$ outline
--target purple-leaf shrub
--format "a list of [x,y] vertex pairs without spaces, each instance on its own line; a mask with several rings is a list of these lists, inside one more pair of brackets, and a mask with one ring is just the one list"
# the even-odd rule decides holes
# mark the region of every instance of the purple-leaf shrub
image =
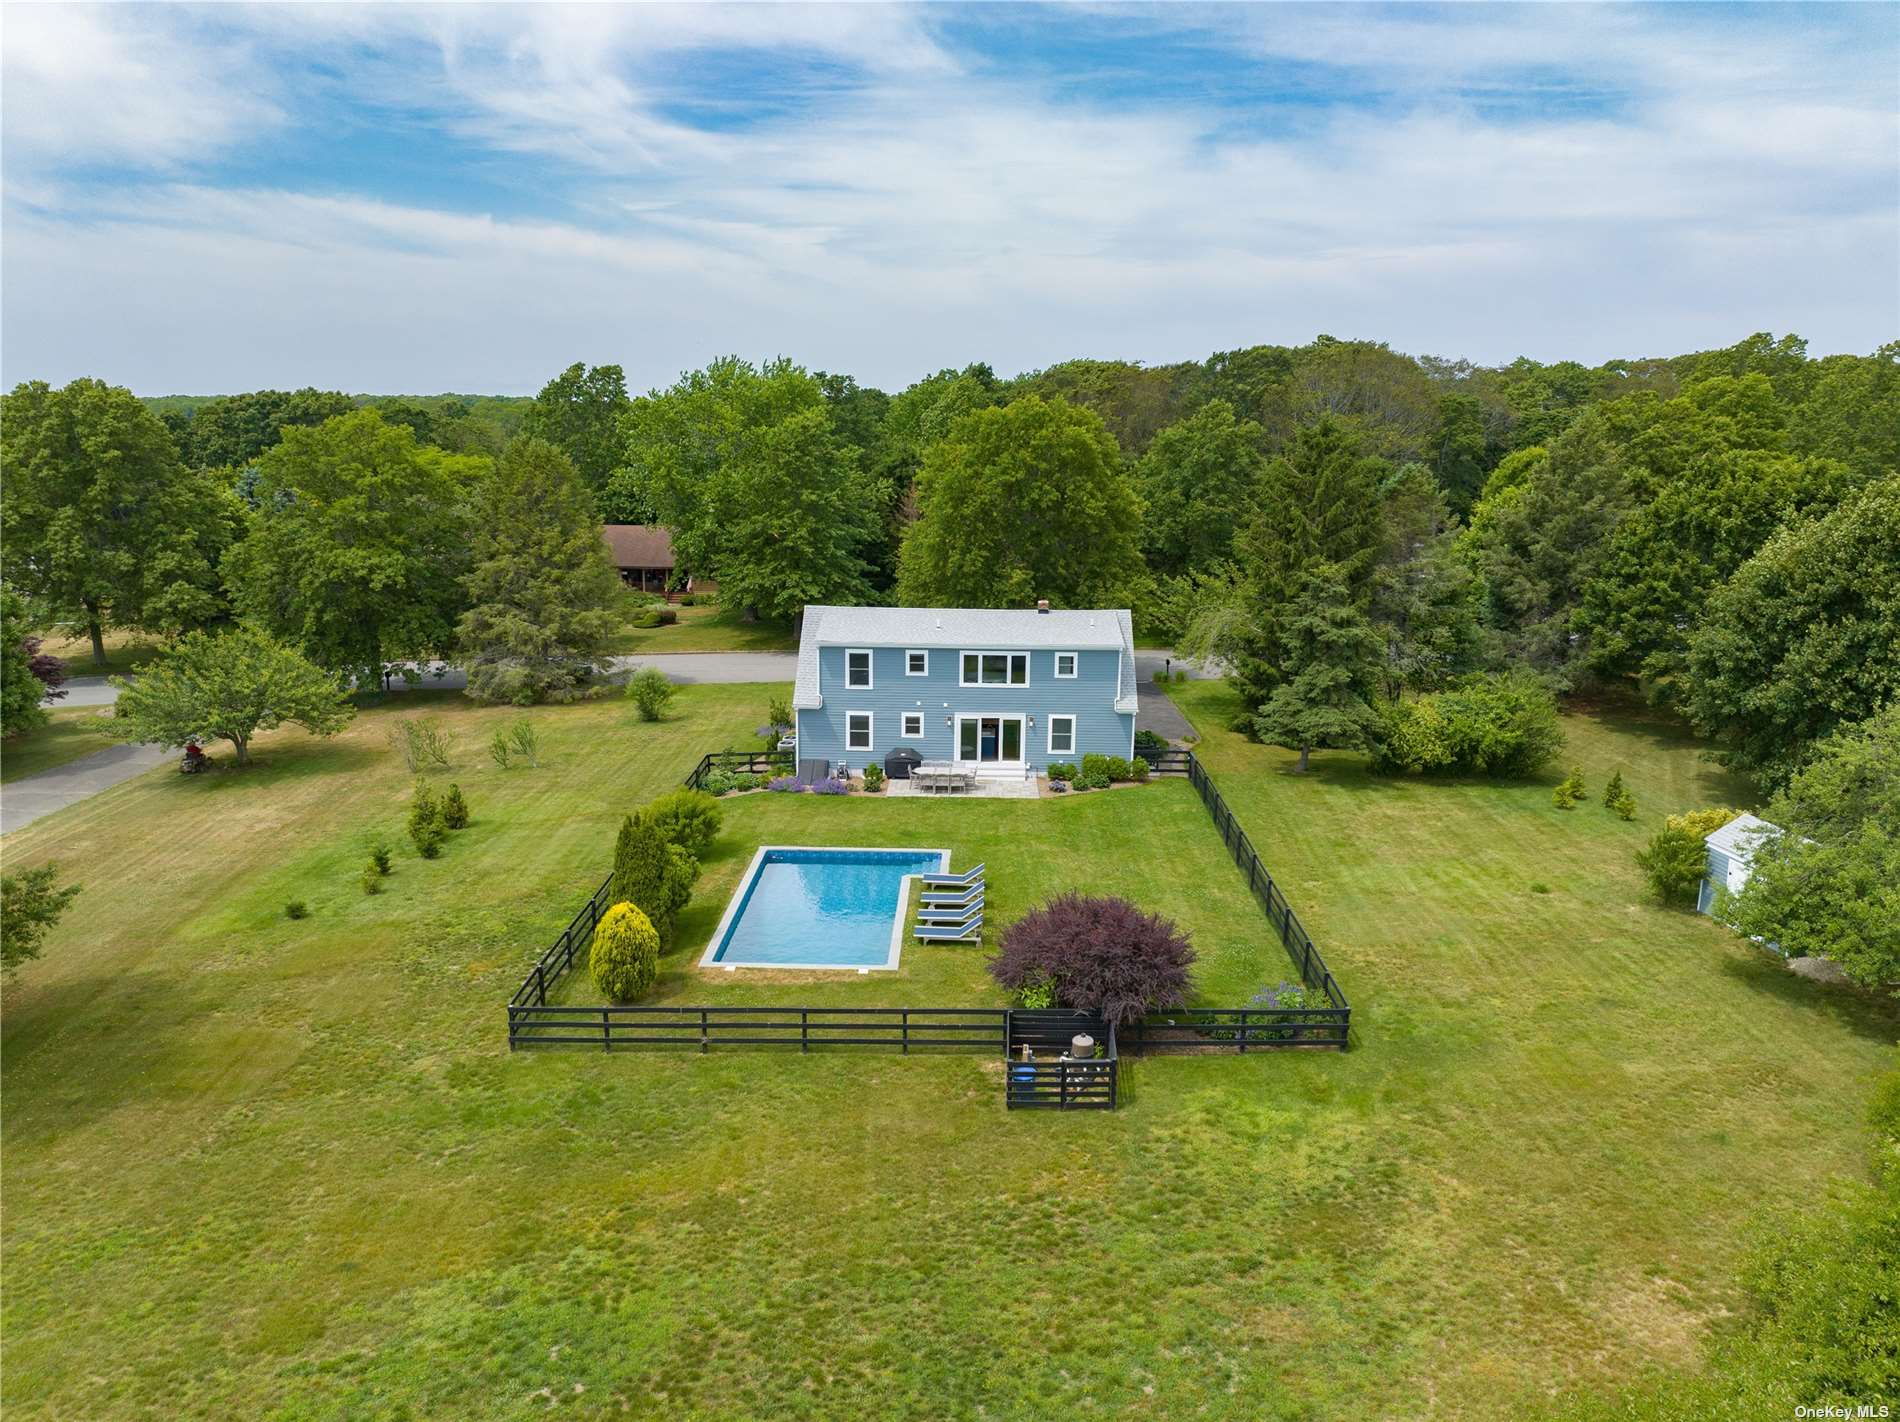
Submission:
[[998,954],[987,964],[993,977],[1012,992],[1043,979],[1054,983],[1057,1003],[1067,1007],[1098,1011],[1108,1020],[1122,1026],[1154,1010],[1181,1006],[1185,1002],[1194,951],[1186,936],[1170,921],[1116,897],[1086,897],[1072,892],[1054,898],[1010,924],[1000,935]]
[[21,647],[30,659],[29,668],[33,676],[41,682],[43,687],[42,699],[46,701],[61,699],[68,694],[62,688],[68,677],[67,664],[60,658],[41,651],[42,641],[36,635],[22,639]]
[[783,793],[801,793],[804,788],[800,783],[795,775],[786,775],[771,779],[766,786],[767,791]]

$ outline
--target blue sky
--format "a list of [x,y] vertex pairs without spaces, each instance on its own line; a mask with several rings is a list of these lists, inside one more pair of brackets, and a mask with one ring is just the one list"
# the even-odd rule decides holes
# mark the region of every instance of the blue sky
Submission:
[[529,392],[570,361],[619,362],[642,388],[726,352],[793,358],[894,388],[938,367],[982,359],[1009,373],[1081,354],[1159,362],[1330,332],[1444,356],[1598,360],[1724,345],[1758,329],[1804,333],[1815,351],[1870,350],[1900,332],[1900,6],[1233,6],[10,6],[0,15],[4,197],[0,212],[0,381],[100,375],[148,394],[314,384],[356,390]]

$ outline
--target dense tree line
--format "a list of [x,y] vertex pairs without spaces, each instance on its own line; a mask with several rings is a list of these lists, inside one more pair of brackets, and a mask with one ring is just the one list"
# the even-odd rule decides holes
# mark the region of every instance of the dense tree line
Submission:
[[[1246,729],[1335,726],[1322,741],[1364,746],[1379,736],[1377,705],[1483,674],[1532,670],[1557,689],[1621,682],[1683,709],[1735,765],[1778,785],[1818,741],[1900,691],[1894,644],[1892,489],[1900,453],[1900,348],[1811,360],[1799,338],[1758,335],[1729,348],[1661,359],[1484,367],[1323,337],[1303,347],[1252,346],[1169,367],[1085,359],[1003,380],[986,364],[941,370],[892,395],[787,361],[725,359],[636,397],[618,366],[570,366],[530,401],[356,396],[309,390],[142,404],[97,382],[22,386],[6,398],[8,579],[40,617],[86,628],[135,627],[167,636],[241,619],[266,628],[325,668],[366,679],[391,662],[448,654],[501,670],[480,681],[523,697],[556,693],[599,647],[604,581],[586,521],[656,521],[670,528],[682,567],[718,581],[743,614],[792,619],[809,602],[900,601],[927,604],[1130,603],[1146,631],[1226,660],[1244,697]],[[535,440],[535,470],[558,458],[574,497],[551,497],[518,458],[510,498],[492,482],[512,434]],[[511,581],[494,562],[540,563],[581,558],[574,580]],[[504,548],[495,525],[529,512],[535,523]],[[1331,688],[1326,703],[1301,704],[1288,685]]]

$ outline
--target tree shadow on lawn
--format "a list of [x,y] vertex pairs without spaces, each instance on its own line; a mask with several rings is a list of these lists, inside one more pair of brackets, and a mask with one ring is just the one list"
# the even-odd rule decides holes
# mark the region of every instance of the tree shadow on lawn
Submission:
[[1891,1045],[1900,1034],[1900,1000],[1875,990],[1848,985],[1816,982],[1789,971],[1773,953],[1752,947],[1745,957],[1725,956],[1720,966],[1724,974],[1791,1007],[1820,1016],[1868,1040]]

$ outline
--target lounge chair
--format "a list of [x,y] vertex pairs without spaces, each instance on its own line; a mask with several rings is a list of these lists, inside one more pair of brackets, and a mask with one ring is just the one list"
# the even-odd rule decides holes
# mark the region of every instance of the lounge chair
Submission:
[[965,890],[946,892],[931,892],[927,891],[920,895],[920,903],[927,906],[955,906],[965,904],[981,898],[986,890],[981,880]]
[[980,863],[974,867],[960,874],[943,873],[939,874],[923,874],[918,877],[927,890],[933,887],[953,887],[960,888],[974,884],[982,879],[986,864]]
[[938,925],[918,924],[913,931],[918,940],[941,942],[976,942],[980,940],[981,922],[980,917],[966,923],[950,925]]
[[951,922],[966,922],[974,918],[979,920],[983,914],[984,902],[979,898],[970,904],[943,908],[925,908],[920,910],[917,916],[920,922],[946,923]]

